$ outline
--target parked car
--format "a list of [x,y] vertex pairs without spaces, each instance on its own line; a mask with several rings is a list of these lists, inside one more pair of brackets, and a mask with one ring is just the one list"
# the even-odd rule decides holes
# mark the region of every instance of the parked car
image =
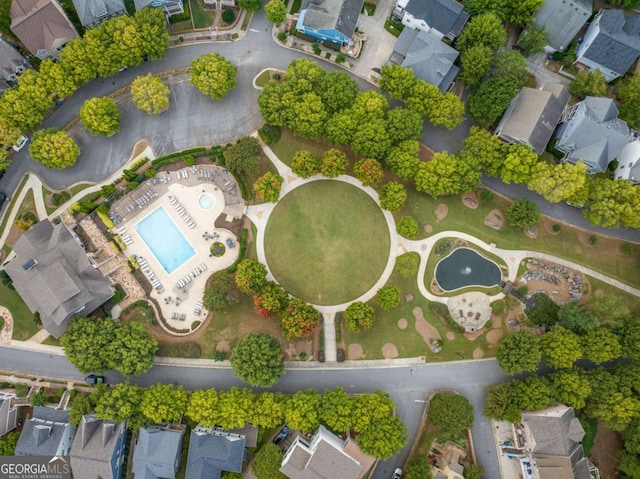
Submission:
[[401,468],[396,468],[393,473],[391,477],[391,479],[401,479],[402,477],[403,472]]
[[0,192],[0,208],[5,201],[6,201],[7,197],[6,193]]
[[91,385],[103,384],[105,379],[105,377],[101,375],[90,374],[85,378],[85,382]]
[[26,145],[29,140],[29,138],[25,135],[21,135],[20,137],[12,147],[14,151],[19,152]]
[[281,430],[276,436],[273,440],[273,443],[277,445],[281,444],[289,435],[291,432],[290,428],[288,426],[284,426]]

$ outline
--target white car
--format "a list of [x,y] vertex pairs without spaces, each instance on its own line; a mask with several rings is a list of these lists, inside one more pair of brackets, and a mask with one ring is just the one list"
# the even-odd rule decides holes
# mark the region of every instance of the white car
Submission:
[[25,135],[21,135],[20,137],[12,147],[14,151],[19,152],[26,145],[29,140],[29,138]]
[[402,479],[402,476],[403,472],[401,468],[396,468],[393,473],[391,477],[391,479]]

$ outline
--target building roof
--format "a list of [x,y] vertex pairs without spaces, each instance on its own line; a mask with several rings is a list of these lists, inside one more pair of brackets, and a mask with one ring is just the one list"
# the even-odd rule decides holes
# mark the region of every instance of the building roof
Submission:
[[58,3],[54,0],[13,0],[10,10],[11,26],[12,31],[32,54],[37,55],[40,50],[45,50],[50,53],[70,39],[79,37],[74,27]]
[[19,456],[39,456],[56,455],[60,444],[69,434],[73,434],[74,428],[69,422],[69,411],[38,406],[33,408],[33,415],[29,420],[25,422],[19,439],[15,449],[15,454]]
[[305,10],[303,21],[304,26],[317,31],[335,29],[350,39],[353,37],[364,1],[365,0],[303,0],[301,10]]
[[47,220],[43,220],[32,227],[19,238],[14,247],[16,257],[4,268],[11,278],[16,289],[32,312],[39,312],[44,328],[57,339],[63,334],[70,319],[82,313],[87,314],[96,309],[113,295],[110,281],[92,264],[83,248],[63,222],[54,226]]
[[615,102],[611,99],[603,97],[588,97],[578,104],[571,119],[559,127],[556,135],[557,141],[555,147],[559,150],[567,153],[567,160],[575,163],[581,160],[585,163],[591,173],[597,173],[605,171],[609,163],[615,159],[625,145],[633,140],[626,122],[618,118],[618,110]]
[[291,479],[332,479],[338,477],[342,479],[359,479],[368,471],[358,461],[344,450],[344,442],[321,425],[309,445],[299,437],[295,441],[285,455],[280,471]]
[[592,13],[592,0],[545,0],[543,4],[540,8],[534,15],[536,26],[540,27],[544,26],[548,34],[548,44],[553,50],[564,51],[588,20]]
[[257,427],[249,423],[245,423],[245,425],[241,428],[237,428],[228,430],[228,432],[234,434],[241,435],[245,437],[245,447],[252,448],[257,446],[258,434],[259,431]]
[[570,457],[580,445],[585,433],[583,428],[575,414],[573,408],[562,405],[539,411],[523,413],[523,423],[528,427],[530,434],[535,442],[533,454]]
[[77,12],[81,24],[86,27],[97,25],[102,21],[107,18],[119,15],[126,13],[124,4],[122,0],[73,0],[73,3]]
[[618,166],[615,173],[615,178],[631,181],[634,183],[640,183],[640,139],[636,139],[625,146],[620,153],[618,157]]
[[496,130],[497,136],[510,143],[521,142],[528,144],[539,154],[544,151],[557,125],[568,102],[570,95],[566,87],[560,84],[546,84],[541,90],[524,87],[511,102]]
[[93,413],[82,416],[70,453],[71,465],[74,477],[89,479],[97,478],[102,479],[120,479],[112,477],[112,461],[115,449],[118,445],[120,436],[124,435],[126,431],[125,421],[116,422],[99,419]]
[[429,32],[405,28],[394,45],[392,54],[389,61],[412,69],[416,77],[422,79],[428,83],[436,86],[443,92],[448,90],[460,70],[454,63],[460,53]]
[[0,92],[11,87],[10,82],[14,82],[17,80],[17,76],[30,66],[27,60],[22,56],[18,50],[11,45],[7,43],[4,39],[0,38]]
[[428,25],[444,35],[454,38],[458,36],[469,18],[469,14],[464,11],[462,5],[454,0],[409,0],[405,10],[416,18],[424,20]]
[[245,440],[244,436],[229,433],[212,427],[208,428],[199,425],[191,431],[186,473],[186,479],[220,479],[222,471],[241,472],[245,449]]
[[183,431],[167,429],[155,426],[140,429],[138,438],[135,447],[133,458],[133,472],[136,479],[144,479],[175,478],[177,464],[176,459],[180,457],[182,443]]
[[588,32],[592,29],[599,27],[598,34],[582,54],[582,56],[614,72],[624,75],[640,55],[640,15],[625,15],[622,10],[614,9],[603,9],[590,26]]

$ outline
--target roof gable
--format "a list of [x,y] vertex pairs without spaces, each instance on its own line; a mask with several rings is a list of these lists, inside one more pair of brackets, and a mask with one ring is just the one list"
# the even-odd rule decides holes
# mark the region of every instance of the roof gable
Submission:
[[84,26],[89,26],[97,24],[106,18],[126,13],[125,7],[122,0],[73,0],[74,5],[81,23]]
[[44,407],[35,407],[32,418],[25,422],[15,450],[15,454],[21,456],[40,456],[53,455],[57,454],[60,446],[69,436],[73,437],[74,429],[69,423],[69,411]]
[[585,24],[591,15],[592,11],[592,0],[545,0],[543,4],[538,11],[534,14],[535,22],[538,27],[544,26],[548,34],[549,45],[555,50],[564,51],[572,40],[578,33]]
[[78,432],[71,448],[70,454],[71,464],[74,476],[89,479],[97,478],[104,479],[118,479],[112,477],[112,462],[117,450],[123,446],[123,437],[126,432],[125,421],[117,423],[110,421],[99,419],[93,414],[88,414],[83,416],[78,427]]
[[529,429],[531,435],[535,441],[534,454],[569,457],[575,450],[584,436],[584,430],[575,416],[574,410],[565,406],[561,406],[554,408],[550,408],[546,410],[523,414],[523,421]]
[[198,425],[191,432],[187,464],[186,479],[219,478],[222,471],[241,472],[244,459],[245,437],[218,430],[212,427],[208,428]]
[[135,447],[133,459],[133,472],[135,477],[152,478],[171,478],[175,477],[177,463],[176,459],[179,459],[181,450],[183,430],[170,430],[158,427],[149,427],[147,428],[140,428],[138,438]]
[[405,10],[413,16],[418,19],[424,20],[428,25],[446,36],[450,34],[454,37],[458,36],[469,18],[469,14],[464,11],[462,5],[454,0],[409,0]]
[[303,25],[315,31],[330,30],[334,29],[351,39],[355,32],[358,20],[364,1],[365,0],[304,0],[301,9],[307,11],[304,12]]

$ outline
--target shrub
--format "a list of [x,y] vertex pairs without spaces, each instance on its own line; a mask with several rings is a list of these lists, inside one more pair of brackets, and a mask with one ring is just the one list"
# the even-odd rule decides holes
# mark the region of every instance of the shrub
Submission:
[[480,194],[480,199],[481,201],[486,203],[490,202],[494,199],[494,195],[492,191],[487,190],[483,190]]
[[560,232],[561,228],[562,227],[558,224],[554,224],[552,227],[552,230],[556,233]]
[[589,243],[593,246],[595,246],[598,242],[598,237],[594,235],[591,235],[589,238]]
[[217,362],[223,361],[227,359],[227,353],[224,351],[216,350],[213,355],[213,360]]
[[20,383],[14,386],[17,396],[22,398],[27,396],[29,392],[30,388],[30,386],[26,384]]
[[346,55],[343,53],[341,52],[337,54],[335,59],[335,63],[340,64],[344,63],[346,59]]
[[260,136],[265,143],[265,144],[270,145],[280,140],[281,134],[281,130],[279,126],[268,125],[266,123],[259,131]]
[[376,296],[379,303],[380,307],[386,311],[388,311],[398,306],[400,302],[400,298],[399,291],[396,287],[390,286],[384,286],[377,291]]
[[314,43],[312,46],[312,47],[314,54],[319,55],[320,55],[321,51],[321,49],[318,43]]
[[418,233],[419,229],[417,220],[410,216],[406,216],[401,218],[400,222],[397,225],[397,232],[401,235],[407,238],[412,239],[416,237]]
[[222,14],[222,19],[225,23],[230,24],[234,23],[235,18],[235,14],[232,10],[228,9],[225,9]]
[[150,178],[152,178],[156,176],[157,172],[157,170],[153,168],[148,168],[144,173],[145,177]]
[[132,190],[136,189],[139,185],[139,183],[134,181],[133,181],[126,183],[126,188],[130,190]]
[[288,36],[287,33],[283,32],[279,32],[277,36],[278,40],[283,43],[285,42]]

